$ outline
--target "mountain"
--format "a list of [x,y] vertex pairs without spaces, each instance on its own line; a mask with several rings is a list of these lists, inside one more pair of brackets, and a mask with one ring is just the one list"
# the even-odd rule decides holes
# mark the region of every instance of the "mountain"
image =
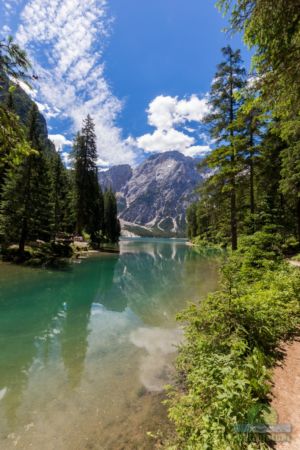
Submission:
[[[1,73],[0,78],[0,104],[7,103],[9,94],[9,87],[14,84],[15,89],[11,96],[12,96],[13,108],[16,113],[19,117],[21,122],[25,125],[27,125],[31,108],[34,104],[34,102],[26,92],[17,84],[10,82],[8,78],[5,74]],[[43,143],[45,148],[50,152],[55,152],[55,147],[52,141],[49,140],[48,136],[48,132],[46,120],[44,116],[39,112],[37,121],[38,125],[40,138]]]
[[133,175],[133,171],[130,165],[125,164],[123,165],[112,166],[109,170],[99,172],[98,176],[99,182],[103,190],[110,189],[110,188],[115,192],[120,192],[122,188],[123,188]]
[[105,178],[100,174],[100,182],[104,187],[107,180],[113,180],[120,174],[119,183],[111,182],[111,186],[117,193],[123,234],[146,236],[185,236],[186,223],[185,214],[187,207],[196,198],[195,189],[202,181],[202,177],[197,170],[197,161],[176,151],[172,151],[151,156],[139,166],[133,170],[130,177],[128,167],[125,171],[124,166],[116,166],[105,172]]

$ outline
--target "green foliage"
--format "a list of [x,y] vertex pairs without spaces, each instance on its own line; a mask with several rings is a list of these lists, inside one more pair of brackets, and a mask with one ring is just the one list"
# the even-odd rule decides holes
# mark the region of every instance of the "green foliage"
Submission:
[[12,112],[0,106],[0,188],[3,180],[5,172],[8,168],[19,165],[22,160],[32,152],[30,145],[26,139],[26,131],[19,121],[19,118]]
[[10,35],[6,40],[0,40],[0,79],[1,77],[1,73],[14,79],[26,81],[30,78],[29,71],[31,69],[31,65],[27,57],[26,52],[22,49],[16,44]]
[[[224,126],[227,115],[218,117],[218,112],[226,112],[225,108],[218,111],[218,104],[212,102],[213,109],[210,115],[214,120],[213,136],[218,143],[206,163],[215,170],[200,189],[201,200],[191,207],[188,214],[188,237],[212,244],[220,242],[226,245],[232,232],[232,221],[234,217],[240,235],[246,234],[239,239],[239,249],[230,256],[222,268],[221,290],[211,295],[199,305],[193,305],[181,315],[180,319],[186,324],[186,339],[180,350],[178,361],[178,383],[170,391],[170,415],[177,427],[178,438],[175,448],[184,449],[228,450],[273,448],[269,436],[252,433],[239,433],[236,425],[248,423],[263,423],[269,410],[271,369],[281,356],[280,344],[299,335],[300,315],[300,279],[298,269],[293,269],[283,262],[283,254],[299,253],[300,231],[300,167],[299,150],[300,122],[299,108],[300,96],[299,72],[300,54],[300,4],[298,0],[218,0],[218,6],[226,13],[231,12],[231,26],[233,31],[242,31],[247,44],[255,50],[253,65],[257,75],[246,89],[236,88],[233,100],[241,99],[230,125]],[[224,79],[216,77],[216,88],[210,96],[220,104],[227,94],[222,89]],[[236,206],[236,216],[231,213]],[[231,231],[227,225],[231,219]]]
[[300,262],[300,253],[299,253],[295,255],[294,255],[292,259],[294,261]]
[[25,244],[28,239],[40,239],[49,241],[52,235],[53,227],[53,210],[50,169],[49,164],[40,142],[37,126],[37,107],[35,106],[31,111],[28,135],[28,140],[35,153],[24,158],[23,163],[8,172],[3,188],[1,206],[1,231],[6,240],[10,242],[19,242],[19,247],[20,253],[24,251]]
[[112,243],[115,243],[119,241],[120,233],[120,225],[119,221],[117,217],[117,203],[116,198],[112,190],[109,190],[104,193],[104,227],[103,232],[106,239],[107,240]]
[[39,267],[40,266],[59,266],[62,258],[64,259],[68,259],[73,256],[73,251],[70,245],[63,243],[49,242],[51,243],[34,242],[30,242],[29,245],[26,245],[22,254],[20,254],[18,246],[13,245],[3,249],[2,253],[2,257],[4,261],[8,262],[21,263],[26,263],[27,265]]
[[239,166],[237,149],[234,143],[238,130],[234,123],[237,117],[237,112],[241,104],[241,99],[234,93],[244,87],[246,74],[245,70],[242,66],[242,62],[239,50],[233,51],[229,46],[222,49],[223,60],[218,66],[212,86],[209,99],[211,111],[206,117],[206,121],[210,126],[210,131],[212,138],[216,140],[217,144],[215,149],[210,153],[205,162],[211,169],[215,169],[214,173],[210,178],[210,184],[221,185],[221,191],[225,196],[229,198],[230,218],[230,235],[232,248],[236,250],[237,244],[237,205],[236,178],[239,171]]
[[55,153],[50,160],[52,180],[53,203],[54,211],[54,235],[63,232],[72,233],[75,228],[75,224],[76,220],[75,215],[75,204],[73,180],[71,175],[65,167],[60,157],[59,153]]
[[98,182],[96,160],[97,162],[97,156],[95,128],[92,118],[88,115],[84,121],[81,133],[77,134],[74,144],[73,152],[75,175],[75,181],[76,203],[75,207],[76,213],[76,225],[77,231],[80,235],[84,230],[91,235],[91,241],[96,241],[99,234],[103,226],[103,197],[101,189]]
[[189,239],[191,239],[196,236],[197,236],[198,232],[197,215],[197,207],[195,203],[192,203],[187,210],[186,215],[188,227],[187,225],[187,232]]
[[[300,176],[299,153],[300,119],[299,105],[300,101],[300,80],[299,75],[300,53],[300,4],[298,0],[239,0],[220,0],[216,2],[222,11],[231,13],[231,31],[243,32],[246,43],[256,51],[253,60],[253,69],[258,73],[257,86],[266,111],[270,111],[272,120],[269,124],[269,129],[281,139],[285,146],[282,150],[280,156],[281,161],[276,167],[269,165],[276,172],[281,163],[281,175],[279,181],[280,190],[276,190],[282,194],[282,208],[287,217],[288,226],[292,225],[292,232],[297,233],[297,237],[300,242]],[[268,188],[268,184],[264,182],[264,186]]]
[[[73,154],[75,171],[68,170],[64,165],[61,157],[48,137],[46,122],[44,118],[39,112],[37,106],[22,89],[18,83],[18,79],[27,82],[31,78],[36,78],[31,73],[31,67],[26,55],[10,38],[6,41],[0,40],[0,239],[7,249],[12,244],[18,244],[11,250],[18,253],[17,258],[23,261],[28,253],[25,249],[28,242],[45,241],[44,246],[55,258],[59,244],[69,242],[75,232],[88,235],[94,245],[99,245],[103,240],[117,242],[120,234],[120,226],[117,216],[116,200],[113,192],[109,193],[105,212],[103,195],[97,179],[97,158],[96,137],[92,118],[88,114],[81,131],[76,137]],[[38,255],[35,260],[42,260]]]
[[297,270],[290,268],[283,262],[280,247],[280,236],[274,236],[266,232],[259,232],[250,237],[243,238],[239,250],[227,260],[222,269],[222,290],[210,295],[198,305],[192,305],[178,317],[185,325],[185,342],[180,346],[177,364],[178,381],[176,385],[169,388],[169,416],[175,423],[177,431],[177,440],[175,448],[182,450],[189,449],[225,450],[258,449],[271,448],[271,441],[268,435],[238,432],[242,424],[263,424],[269,409],[271,384],[270,383],[271,370],[280,355],[280,342],[293,338],[299,332],[300,316],[300,279]]

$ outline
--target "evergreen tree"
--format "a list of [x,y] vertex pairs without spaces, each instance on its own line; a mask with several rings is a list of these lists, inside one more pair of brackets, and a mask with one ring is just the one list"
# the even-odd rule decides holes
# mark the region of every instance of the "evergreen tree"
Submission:
[[119,239],[120,235],[120,223],[117,216],[117,203],[116,198],[114,194],[110,188],[109,190],[104,192],[104,234],[107,240],[112,243],[117,243]]
[[192,203],[187,210],[186,216],[187,218],[187,224],[188,224],[187,228],[187,232],[189,239],[191,239],[196,236],[198,235],[198,230],[197,211],[197,207],[196,203]]
[[0,106],[0,124],[1,122],[0,131],[0,200],[1,198],[1,194],[6,174],[9,169],[15,167],[20,164],[23,158],[31,154],[32,150],[26,138],[26,131],[24,126],[20,122],[18,117],[13,110],[13,103],[8,104],[10,105]]
[[3,188],[1,207],[1,229],[4,236],[9,242],[19,242],[19,253],[24,253],[25,245],[28,240],[42,239],[47,241],[51,239],[53,223],[53,210],[51,184],[51,179],[49,165],[40,143],[37,125],[37,118],[38,110],[35,104],[30,113],[30,118],[28,128],[28,140],[35,153],[25,157],[22,163],[15,170],[10,170]]
[[[242,226],[246,221],[250,232],[255,232],[256,223],[256,185],[257,167],[259,159],[261,155],[261,141],[267,122],[267,115],[263,113],[263,105],[256,89],[256,84],[251,85],[244,88],[241,93],[242,104],[238,111],[234,126],[237,132],[233,142],[241,161],[242,172],[239,177],[241,182],[241,188],[245,191],[244,196],[241,200],[240,205],[240,209],[244,208],[246,210],[244,214]],[[244,177],[244,187],[242,180]]]
[[280,183],[281,192],[285,195],[293,212],[294,218],[295,227],[299,243],[300,241],[300,138],[299,141],[288,147],[283,150],[281,154],[282,164],[282,169],[281,173],[282,177]]
[[276,225],[283,227],[289,228],[290,215],[289,208],[286,203],[286,200],[280,190],[282,165],[281,154],[286,147],[285,143],[280,138],[277,134],[273,133],[271,124],[269,127],[266,127],[264,136],[262,138],[260,156],[258,161],[256,187],[259,196],[257,200],[258,224],[260,228],[265,226]]
[[10,35],[7,40],[0,40],[0,80],[1,78],[1,73],[2,73],[16,80],[22,80],[26,82],[31,77],[29,73],[31,65],[27,57],[27,53],[23,50],[16,44]]
[[[7,101],[0,105],[0,196],[0,201],[4,181],[8,168],[19,164],[24,156],[30,155],[31,150],[26,138],[26,134],[24,128],[21,124],[17,115],[15,114],[13,102],[13,91],[16,87],[12,84],[9,88]],[[31,65],[24,50],[23,50],[14,42],[12,36],[5,40],[0,40],[0,90],[4,80],[8,77],[26,82],[33,77],[30,73]]]
[[233,31],[243,32],[247,45],[255,50],[255,54],[253,58],[253,65],[259,76],[259,85],[262,97],[268,108],[272,113],[274,120],[274,130],[285,143],[286,150],[282,154],[282,181],[280,182],[281,190],[294,212],[294,228],[298,228],[298,237],[300,242],[300,194],[299,190],[300,170],[299,160],[300,122],[299,108],[300,98],[300,79],[299,75],[300,55],[300,5],[299,0],[218,0],[219,7],[227,12],[231,9],[231,27]]
[[62,161],[60,154],[57,153],[53,155],[51,162],[51,171],[53,191],[54,217],[54,234],[61,232],[65,232],[70,233],[74,232],[75,226],[74,204],[73,191],[73,184],[70,176]]
[[241,105],[241,101],[237,96],[237,92],[245,86],[246,73],[244,67],[243,69],[239,50],[233,51],[229,46],[222,49],[224,60],[218,67],[211,90],[209,101],[211,112],[206,118],[206,122],[210,125],[210,130],[212,138],[216,140],[216,147],[206,159],[206,163],[217,172],[213,176],[215,180],[224,179],[224,190],[228,192],[230,215],[230,231],[232,250],[237,249],[237,237],[238,233],[237,226],[237,176],[240,170],[239,157],[234,142],[237,132],[234,126],[238,110]]
[[80,235],[84,230],[90,234],[92,242],[96,240],[103,226],[103,196],[98,181],[96,161],[97,163],[97,154],[95,128],[92,118],[88,115],[84,121],[81,133],[78,133],[75,139],[73,153],[75,173],[76,205],[76,229]]

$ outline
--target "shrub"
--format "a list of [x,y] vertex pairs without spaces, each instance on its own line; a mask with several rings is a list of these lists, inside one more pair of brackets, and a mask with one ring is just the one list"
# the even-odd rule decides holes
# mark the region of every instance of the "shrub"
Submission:
[[264,418],[269,410],[271,369],[281,356],[280,349],[281,342],[293,338],[298,332],[300,321],[300,278],[297,269],[290,268],[282,259],[280,244],[281,236],[260,232],[242,240],[239,252],[229,258],[222,270],[223,290],[209,295],[200,305],[192,305],[178,317],[185,325],[185,341],[180,348],[177,363],[177,381],[175,386],[169,388],[169,416],[175,422],[178,438],[173,447],[182,450],[221,450],[264,449],[271,448],[271,440],[267,435],[252,433],[238,433],[238,426],[247,423],[264,423]]

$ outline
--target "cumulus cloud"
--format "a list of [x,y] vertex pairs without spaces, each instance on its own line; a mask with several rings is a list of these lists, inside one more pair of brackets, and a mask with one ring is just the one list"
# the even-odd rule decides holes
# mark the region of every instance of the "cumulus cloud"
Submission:
[[172,150],[177,150],[183,152],[187,148],[194,144],[194,138],[191,137],[181,132],[172,128],[167,130],[159,129],[155,130],[152,134],[146,134],[142,136],[137,139],[137,145],[141,148],[148,152],[162,152]]
[[57,151],[62,151],[65,146],[68,146],[72,145],[72,141],[68,140],[64,135],[60,134],[50,134],[49,137],[49,139],[53,142],[55,146]]
[[6,23],[5,25],[3,25],[0,31],[2,35],[6,35],[11,33],[12,30],[11,29]]
[[179,99],[178,97],[164,96],[160,95],[151,102],[148,109],[148,124],[156,128],[153,133],[148,133],[136,139],[136,145],[146,152],[164,152],[174,150],[179,151],[187,156],[199,156],[207,153],[210,149],[207,138],[205,134],[200,134],[200,138],[206,145],[198,145],[197,139],[190,134],[195,134],[195,127],[191,127],[194,122],[199,126],[205,116],[209,111],[209,107],[206,96],[200,98],[194,95],[186,99]]
[[201,122],[209,110],[208,104],[206,98],[200,98],[193,94],[189,99],[183,99],[179,100],[178,97],[164,96],[161,95],[157,97],[150,103],[148,111],[148,120],[149,124],[159,129],[167,130],[178,124],[182,124],[189,121]]
[[118,115],[122,109],[122,102],[114,96],[105,77],[102,49],[110,30],[110,20],[107,13],[107,0],[29,0],[25,5],[21,14],[19,27],[16,36],[19,43],[26,48],[34,64],[35,69],[39,77],[36,87],[38,91],[34,96],[45,108],[45,115],[49,118],[56,117],[59,112],[60,118],[68,118],[72,120],[73,126],[72,132],[81,128],[83,118],[89,113],[94,118],[98,140],[99,158],[112,163],[132,163],[135,158],[134,148],[122,140],[122,132],[115,124]]
[[60,153],[63,161],[66,167],[69,167],[71,165],[72,161],[70,155],[70,153],[68,152],[62,152]]

